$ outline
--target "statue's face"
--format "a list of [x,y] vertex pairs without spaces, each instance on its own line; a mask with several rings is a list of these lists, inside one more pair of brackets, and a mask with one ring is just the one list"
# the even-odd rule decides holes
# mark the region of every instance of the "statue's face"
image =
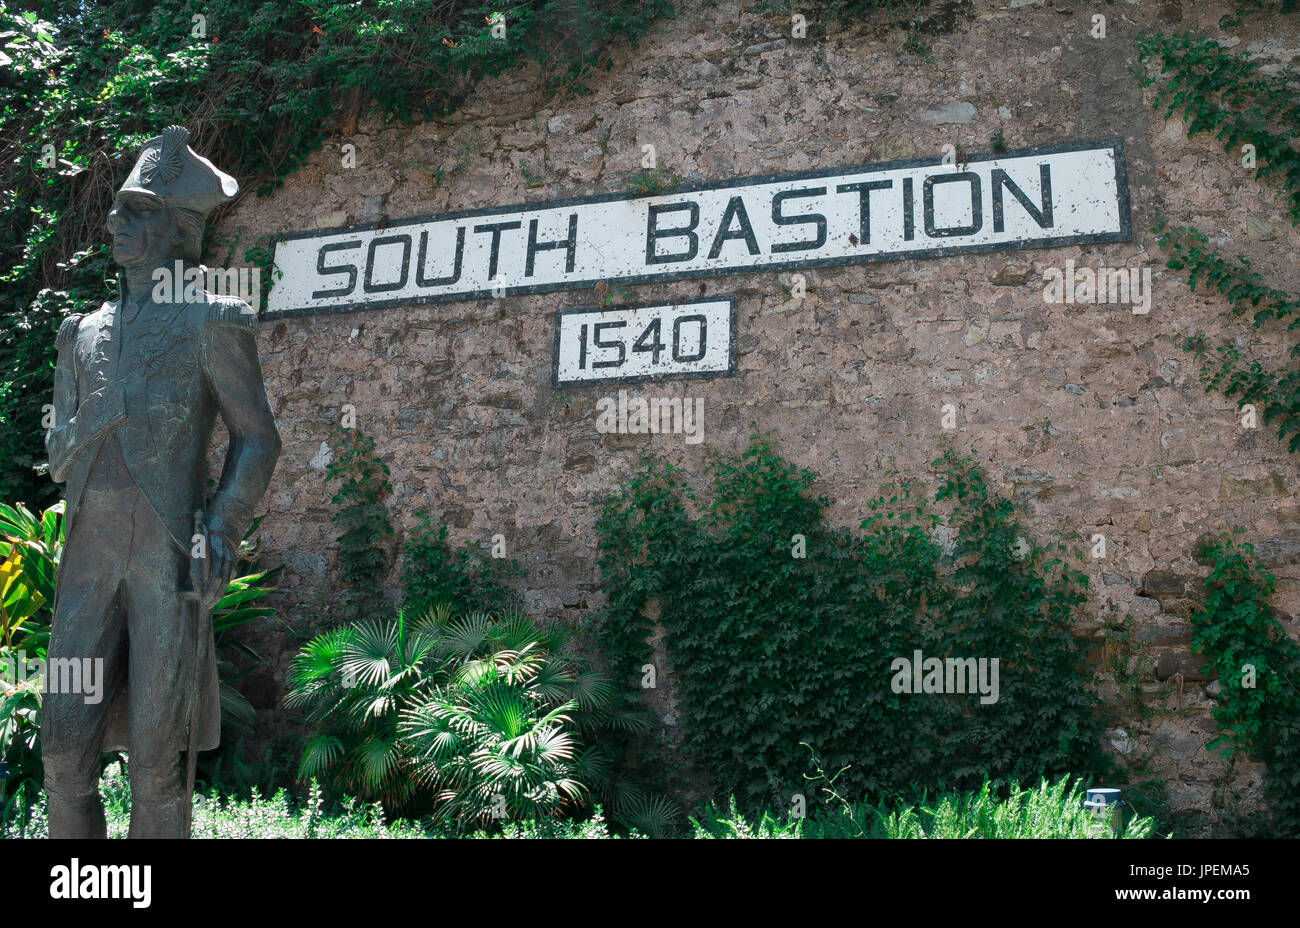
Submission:
[[157,265],[180,255],[175,220],[158,198],[136,193],[126,192],[119,194],[107,219],[107,227],[112,237],[112,250],[114,261],[125,267]]

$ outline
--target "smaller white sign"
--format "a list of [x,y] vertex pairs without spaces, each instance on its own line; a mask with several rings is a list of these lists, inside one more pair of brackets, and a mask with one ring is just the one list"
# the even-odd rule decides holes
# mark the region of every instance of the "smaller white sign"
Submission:
[[672,378],[727,376],[735,371],[735,297],[731,296],[675,303],[603,308],[583,307],[556,311],[553,385],[560,386],[615,382],[633,382]]

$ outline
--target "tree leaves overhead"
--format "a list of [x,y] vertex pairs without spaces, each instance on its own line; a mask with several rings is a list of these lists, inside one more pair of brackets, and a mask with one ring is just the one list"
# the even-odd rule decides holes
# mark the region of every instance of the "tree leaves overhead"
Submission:
[[[0,368],[0,497],[45,506],[58,495],[45,472],[41,407],[51,396],[54,337],[62,316],[92,308],[112,294],[104,225],[114,192],[130,170],[141,143],[173,123],[191,129],[193,147],[240,181],[243,193],[269,194],[331,136],[347,139],[362,113],[377,109],[387,120],[443,117],[456,109],[478,81],[529,59],[541,63],[547,84],[581,90],[582,76],[609,63],[610,46],[642,36],[655,18],[673,12],[666,0],[547,0],[507,8],[504,34],[494,35],[489,20],[499,9],[473,0],[361,0],[347,3],[270,0],[110,0],[88,4],[69,0],[33,0],[26,12],[0,1]],[[269,240],[246,244],[242,257],[271,273]],[[235,259],[233,242],[220,263]]]

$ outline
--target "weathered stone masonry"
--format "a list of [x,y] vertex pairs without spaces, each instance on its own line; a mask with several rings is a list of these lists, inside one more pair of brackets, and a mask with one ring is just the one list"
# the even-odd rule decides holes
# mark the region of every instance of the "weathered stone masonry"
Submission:
[[[1148,230],[1158,216],[1196,225],[1230,249],[1240,245],[1278,286],[1300,290],[1294,259],[1300,240],[1272,195],[1211,140],[1187,141],[1180,125],[1157,118],[1127,76],[1138,25],[1218,34],[1219,6],[1149,2],[1106,5],[1108,39],[1090,38],[1091,7],[1059,12],[1046,2],[1017,7],[985,0],[949,34],[934,37],[931,62],[902,51],[903,35],[868,24],[846,26],[823,41],[790,40],[788,24],[726,6],[678,12],[576,98],[547,98],[524,66],[482,87],[453,120],[407,126],[365,120],[355,137],[333,139],[269,201],[246,201],[218,230],[245,243],[267,234],[621,190],[651,143],[661,165],[693,182],[940,154],[943,144],[984,152],[999,129],[1010,149],[1116,136],[1125,140],[1134,229],[1133,242],[808,270],[806,298],[788,296],[789,274],[763,273],[629,287],[618,303],[737,294],[738,368],[734,378],[631,387],[640,394],[704,398],[706,441],[688,446],[680,436],[600,435],[595,428],[594,404],[617,387],[551,388],[553,311],[598,302],[595,294],[574,292],[299,318],[264,324],[260,339],[265,376],[285,443],[262,536],[269,560],[286,564],[284,604],[291,619],[309,628],[335,565],[326,437],[347,402],[392,468],[394,518],[401,533],[426,506],[452,526],[456,542],[484,544],[498,532],[530,572],[523,584],[532,609],[578,623],[597,608],[595,508],[648,446],[697,471],[706,447],[739,450],[752,423],[779,430],[782,453],[821,475],[837,521],[855,526],[887,469],[924,476],[936,452],[942,403],[958,406],[957,445],[983,461],[994,481],[1026,504],[1038,534],[1060,533],[1084,549],[1092,533],[1108,536],[1108,557],[1089,563],[1095,607],[1078,634],[1099,639],[1104,605],[1134,616],[1151,651],[1143,692],[1156,712],[1113,730],[1110,745],[1125,762],[1168,780],[1175,809],[1208,814],[1258,794],[1259,771],[1250,765],[1231,771],[1202,747],[1215,727],[1209,714],[1214,688],[1188,650],[1187,615],[1204,569],[1191,558],[1197,535],[1239,523],[1280,578],[1276,604],[1294,635],[1300,603],[1300,518],[1294,461],[1269,431],[1240,429],[1233,403],[1202,391],[1193,362],[1176,344],[1179,333],[1241,334],[1249,350],[1280,359],[1287,346],[1281,330],[1224,329],[1224,304],[1192,293],[1164,265]],[[1155,285],[1150,314],[1134,315],[1127,306],[1044,303],[1042,271],[1071,259],[1080,267],[1151,267]],[[271,662],[250,693],[270,724],[295,642],[268,626],[255,642]],[[1242,47],[1276,63],[1300,54],[1300,35],[1291,16],[1283,28],[1240,32]],[[357,168],[341,168],[339,145],[356,144]]]

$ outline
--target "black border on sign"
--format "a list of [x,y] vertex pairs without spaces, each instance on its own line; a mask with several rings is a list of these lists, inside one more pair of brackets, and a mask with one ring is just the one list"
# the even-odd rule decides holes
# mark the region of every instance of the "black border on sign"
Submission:
[[[969,156],[966,163],[1066,152],[1111,149],[1114,153],[1120,225],[1118,232],[1026,239],[979,245],[958,245],[908,251],[772,262],[747,267],[705,268],[688,271],[669,271],[611,279],[625,285],[820,267],[829,267],[947,256],[1131,240],[1130,201],[1123,139],[1116,138],[1085,142],[1073,142]],[[688,185],[655,196],[632,196],[622,192],[518,204],[506,207],[487,207],[408,218],[395,222],[377,222],[291,233],[278,237],[277,242],[381,229],[385,231],[437,221],[500,215],[583,204],[661,198],[702,191],[789,180],[803,180],[857,173],[943,165],[943,158],[939,157],[760,175]],[[262,313],[263,320],[357,312],[398,306],[475,301],[494,297],[491,288],[463,293],[412,296],[380,301],[363,301],[319,307],[300,307]],[[527,295],[595,287],[597,279],[504,288],[503,296]]]
[[[709,379],[734,376],[736,370],[737,356],[737,298],[735,294],[722,294],[684,300],[659,300],[630,304],[617,304],[606,307],[594,306],[567,307],[556,310],[554,316],[553,355],[551,385],[555,389],[561,389],[609,384],[625,384],[690,379]],[[562,317],[569,314],[631,310],[655,307],[674,307],[723,302],[729,304],[729,330],[728,367],[721,371],[691,371],[656,374],[604,377],[578,381],[560,382],[558,378],[558,368],[560,341],[560,322]]]

